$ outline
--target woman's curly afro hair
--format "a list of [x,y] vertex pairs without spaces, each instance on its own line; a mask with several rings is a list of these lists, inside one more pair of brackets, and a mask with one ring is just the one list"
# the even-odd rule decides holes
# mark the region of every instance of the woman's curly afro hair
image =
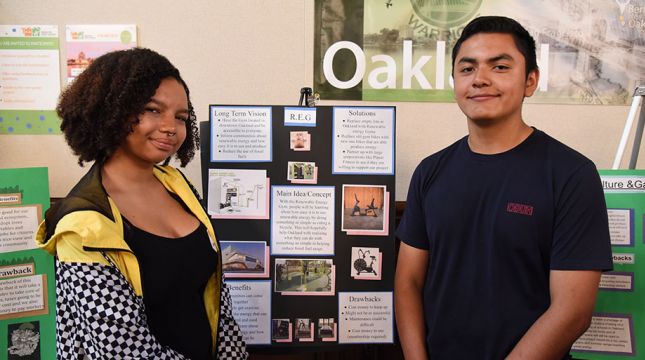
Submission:
[[61,128],[67,142],[79,159],[79,165],[90,161],[105,162],[123,142],[138,121],[138,115],[143,112],[145,106],[154,95],[162,80],[168,78],[173,78],[183,85],[187,95],[189,115],[186,124],[186,139],[176,153],[176,157],[183,167],[191,160],[199,146],[199,140],[195,113],[190,100],[189,89],[177,70],[167,58],[149,49],[135,48],[133,49],[111,52],[95,59],[89,67],[62,93],[56,110],[62,120]]

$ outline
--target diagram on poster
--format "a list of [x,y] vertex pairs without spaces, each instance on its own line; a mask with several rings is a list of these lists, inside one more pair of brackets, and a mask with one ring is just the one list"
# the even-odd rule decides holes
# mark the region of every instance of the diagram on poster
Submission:
[[271,217],[271,247],[272,255],[334,255],[334,187],[324,186],[272,186]]
[[333,107],[333,125],[332,164],[333,174],[357,174],[394,175],[394,108],[375,108]]
[[269,207],[268,209],[269,195],[268,190],[269,184],[269,180],[266,175],[266,170],[220,169],[209,169],[208,192],[208,213],[213,218],[252,219],[268,219],[269,215]]
[[222,268],[224,273],[227,278],[246,278],[269,277],[269,269],[267,265],[269,262],[269,248],[264,241],[220,241],[220,247],[222,250]]
[[333,296],[335,293],[335,269],[332,259],[278,259],[275,259],[275,291],[285,295],[322,295]]
[[222,106],[211,106],[211,162],[272,162],[272,120],[271,107],[244,107]]
[[227,280],[226,283],[230,291],[232,301],[233,315],[243,334],[244,339],[247,344],[271,344],[271,281],[265,280],[250,280],[246,281],[234,280]]
[[338,296],[339,300],[339,343],[393,343],[393,326],[394,322],[393,311],[392,292],[339,292]]

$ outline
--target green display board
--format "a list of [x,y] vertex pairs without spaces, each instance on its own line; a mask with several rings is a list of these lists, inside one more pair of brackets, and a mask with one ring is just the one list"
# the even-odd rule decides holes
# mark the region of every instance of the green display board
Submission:
[[52,256],[41,250],[36,248],[33,238],[37,227],[49,205],[48,175],[47,168],[25,168],[23,169],[0,169],[0,359],[14,360],[39,359],[56,359],[55,342],[55,293],[54,260]]
[[603,273],[591,327],[576,342],[573,347],[575,351],[574,356],[581,359],[645,359],[645,245],[643,235],[645,216],[645,170],[601,170],[600,173],[607,203],[614,267],[613,271]]

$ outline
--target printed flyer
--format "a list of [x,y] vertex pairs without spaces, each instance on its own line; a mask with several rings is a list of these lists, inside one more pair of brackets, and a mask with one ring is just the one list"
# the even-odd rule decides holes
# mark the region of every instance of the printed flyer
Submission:
[[59,51],[58,26],[52,25],[0,25],[0,93],[0,134],[55,134],[60,133],[60,122],[56,114],[55,109],[60,90]]
[[67,82],[70,83],[98,57],[108,52],[132,48],[137,46],[137,32],[136,25],[130,24],[128,25],[70,25],[66,26],[66,41],[67,51],[66,55],[67,63]]

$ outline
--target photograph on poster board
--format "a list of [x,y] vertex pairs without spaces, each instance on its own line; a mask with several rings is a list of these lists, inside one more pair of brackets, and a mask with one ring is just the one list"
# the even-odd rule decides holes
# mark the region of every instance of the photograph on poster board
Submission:
[[40,348],[41,338],[39,322],[36,321],[9,324],[7,330],[7,360],[41,360]]
[[222,267],[225,277],[230,278],[265,278],[269,276],[269,268],[267,265],[269,262],[269,248],[264,241],[220,241],[220,247],[222,250]]
[[336,341],[337,337],[337,326],[335,318],[319,318],[318,321],[318,327],[317,336],[320,340],[325,341]]
[[317,183],[317,168],[315,162],[295,162],[289,161],[287,168],[287,180],[293,183],[309,183],[313,184]]
[[275,292],[279,292],[283,295],[328,295],[333,296],[335,289],[335,271],[332,259],[275,259]]
[[209,169],[208,192],[208,212],[211,217],[218,219],[222,218],[239,219],[269,219],[269,195],[268,191],[269,183],[269,179],[266,175],[266,170],[230,169]]
[[290,131],[290,149],[294,151],[310,151],[311,147],[311,135],[306,131]]
[[367,247],[352,247],[351,264],[351,277],[357,280],[381,280],[381,274],[382,254],[379,248]]
[[385,191],[386,187],[378,185],[351,185],[343,184],[342,231],[355,231],[382,232],[385,228]]
[[272,319],[272,339],[277,342],[292,342],[292,337],[291,333],[292,329],[292,325],[289,319]]
[[347,235],[353,236],[354,235],[382,236],[389,236],[389,220],[390,222],[389,205],[390,193],[386,191],[385,194],[385,198],[383,204],[383,231],[373,230],[346,230]]
[[294,338],[301,342],[310,342],[314,340],[314,325],[310,318],[296,318],[295,321]]

